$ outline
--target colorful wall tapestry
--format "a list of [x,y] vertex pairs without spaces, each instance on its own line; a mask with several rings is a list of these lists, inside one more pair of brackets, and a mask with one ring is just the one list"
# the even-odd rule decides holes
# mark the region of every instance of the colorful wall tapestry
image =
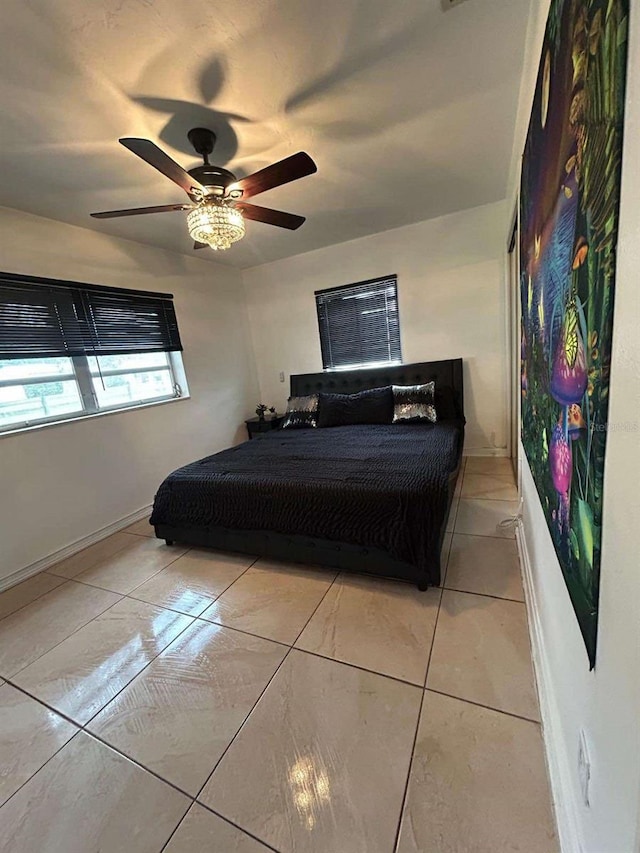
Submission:
[[522,169],[520,211],[522,441],[592,666],[595,662],[600,561],[603,488],[613,316],[616,248],[620,188],[628,13],[628,0],[551,0]]

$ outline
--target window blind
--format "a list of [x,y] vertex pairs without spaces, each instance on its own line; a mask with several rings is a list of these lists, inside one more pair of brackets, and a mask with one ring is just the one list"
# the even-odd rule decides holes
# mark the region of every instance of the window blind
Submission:
[[105,355],[182,350],[172,294],[167,294],[107,287],[28,276],[0,273],[0,359],[90,355]]
[[395,275],[315,292],[323,363],[325,370],[372,364],[399,363],[402,358],[397,293],[397,279]]

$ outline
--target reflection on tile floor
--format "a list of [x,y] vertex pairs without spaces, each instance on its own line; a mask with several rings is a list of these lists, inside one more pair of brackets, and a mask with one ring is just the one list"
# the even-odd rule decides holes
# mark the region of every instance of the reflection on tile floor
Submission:
[[514,513],[518,503],[508,460],[468,459],[459,477],[442,558],[444,587],[423,593],[401,583],[162,544],[144,519],[0,595],[0,849],[14,853],[84,853],[90,851],[141,853],[260,853],[265,850],[334,853],[437,853],[442,850],[482,853],[511,849],[534,853],[557,851],[528,642],[526,614],[513,531],[495,526]]
[[287,654],[286,646],[206,622],[196,620],[106,707],[89,725],[90,730],[116,748],[193,796],[197,794]]
[[101,561],[77,575],[75,579],[81,582],[122,594],[129,593],[186,553],[189,548],[179,545],[167,546],[162,540],[134,535],[128,535],[130,543],[111,557]]
[[343,850],[382,853],[393,847],[420,706],[422,689],[356,668],[293,650],[198,798],[203,803],[281,851],[316,850]]
[[314,569],[265,560],[260,560],[250,568],[202,614],[201,618],[287,644],[293,644],[335,579],[337,572],[324,569]]
[[11,796],[63,746],[78,731],[75,726],[23,692],[4,682],[0,688],[0,805]]
[[81,725],[87,722],[110,701],[173,640],[191,623],[189,617],[128,598],[124,598],[15,675],[13,679],[14,684]]

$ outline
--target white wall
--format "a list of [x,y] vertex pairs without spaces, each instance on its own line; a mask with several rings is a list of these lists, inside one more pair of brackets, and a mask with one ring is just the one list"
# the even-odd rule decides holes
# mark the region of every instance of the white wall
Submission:
[[[403,360],[411,363],[463,356],[467,426],[465,453],[507,452],[506,355],[503,263],[505,204],[500,202],[381,233],[245,270],[243,274],[262,401],[283,408],[287,398],[290,373],[316,372],[322,369],[314,290],[397,273]],[[279,383],[279,371],[285,372],[285,384]]]
[[[627,101],[609,415],[610,430],[606,449],[600,603],[596,670],[590,673],[587,657],[526,459],[522,463],[522,493],[524,500],[524,531],[532,569],[538,622],[541,629],[546,698],[553,714],[544,739],[559,773],[555,780],[567,850],[589,853],[633,853],[640,850],[640,580],[638,537],[640,465],[640,306],[638,284],[640,261],[640,104],[640,10],[632,3]],[[521,92],[526,104],[516,138],[516,162],[523,147],[549,2],[533,0],[528,43],[530,54]],[[588,808],[582,804],[577,769],[578,738],[581,727],[587,732],[592,764],[591,803]],[[511,197],[515,199],[517,179],[513,175]],[[634,431],[619,428],[623,424],[634,424]]]
[[219,450],[245,437],[243,419],[253,412],[258,395],[240,273],[236,270],[0,207],[0,268],[4,271],[174,293],[191,399],[52,426],[11,436],[0,436],[0,579],[150,504],[161,479],[175,467]]

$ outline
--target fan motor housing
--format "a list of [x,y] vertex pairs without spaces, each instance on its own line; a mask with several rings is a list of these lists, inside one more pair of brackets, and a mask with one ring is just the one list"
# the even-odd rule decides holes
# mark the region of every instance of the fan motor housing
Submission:
[[236,176],[226,169],[208,164],[205,164],[188,170],[189,174],[201,184],[208,188],[220,188],[224,192],[229,186],[237,181]]

